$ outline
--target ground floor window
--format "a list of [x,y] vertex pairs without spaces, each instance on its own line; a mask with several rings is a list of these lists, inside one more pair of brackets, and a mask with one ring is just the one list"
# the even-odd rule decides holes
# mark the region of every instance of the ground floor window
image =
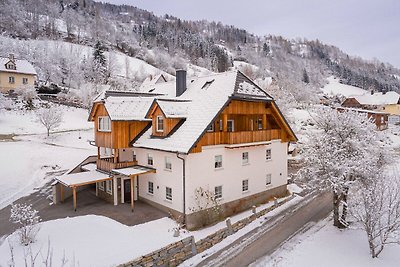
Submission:
[[267,186],[271,184],[272,180],[272,175],[271,174],[267,174],[266,177],[266,184]]
[[28,84],[28,78],[22,78],[23,83],[24,85]]
[[245,192],[249,190],[249,180],[247,179],[243,180],[242,181],[242,192]]
[[148,193],[150,194],[154,194],[154,186],[153,182],[150,182],[149,180],[148,185]]
[[216,186],[214,191],[215,191],[214,193],[215,199],[221,199],[222,197],[222,186]]
[[168,187],[166,187],[166,199],[172,201],[172,188]]
[[98,184],[98,188],[103,191],[104,191],[104,180],[103,182],[99,182]]
[[106,183],[106,191],[108,194],[112,194],[112,180],[107,180]]

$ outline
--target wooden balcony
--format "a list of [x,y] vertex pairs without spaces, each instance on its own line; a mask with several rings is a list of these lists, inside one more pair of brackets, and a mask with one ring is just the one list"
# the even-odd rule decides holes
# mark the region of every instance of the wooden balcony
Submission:
[[272,129],[270,130],[243,131],[237,132],[209,132],[205,134],[203,141],[203,145],[209,145],[230,144],[253,143],[253,142],[270,141],[276,139],[281,139],[281,129]]
[[99,170],[101,170],[109,172],[113,169],[118,169],[130,167],[137,165],[137,161],[127,162],[114,162],[114,157],[108,157],[110,158],[105,158],[97,159],[96,163]]

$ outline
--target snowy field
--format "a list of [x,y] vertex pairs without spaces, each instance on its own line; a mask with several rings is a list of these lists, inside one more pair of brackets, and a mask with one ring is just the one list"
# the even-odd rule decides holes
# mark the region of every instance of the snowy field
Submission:
[[342,95],[346,97],[353,95],[362,95],[366,93],[367,91],[358,87],[356,87],[339,83],[339,79],[335,78],[332,76],[327,78],[327,79],[329,83],[322,88],[322,90],[325,94],[330,95]]
[[392,267],[399,266],[400,260],[400,245],[388,245],[382,253],[377,259],[372,259],[369,253],[367,238],[365,232],[353,229],[347,230],[340,230],[334,227],[330,216],[329,218],[317,224],[305,233],[295,237],[284,245],[272,255],[261,259],[257,262],[249,266],[252,267],[284,267],[305,267],[314,266],[335,267],[340,266],[363,267]]
[[51,180],[54,175],[51,174],[58,171],[67,170],[80,162],[85,158],[90,155],[96,154],[96,149],[88,144],[87,139],[93,139],[93,129],[91,123],[87,122],[87,111],[82,109],[72,108],[61,106],[60,108],[63,112],[63,123],[55,130],[64,132],[52,134],[47,138],[45,128],[36,121],[36,116],[34,111],[24,111],[20,110],[8,111],[3,110],[0,119],[0,135],[7,134],[18,134],[14,138],[15,141],[0,141],[0,178],[0,209],[6,206],[21,197],[29,194]]

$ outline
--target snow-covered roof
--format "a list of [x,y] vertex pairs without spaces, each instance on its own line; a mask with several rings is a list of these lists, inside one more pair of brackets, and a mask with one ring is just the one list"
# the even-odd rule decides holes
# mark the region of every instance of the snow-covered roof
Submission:
[[90,171],[75,173],[62,175],[55,178],[58,181],[68,187],[84,185],[106,180],[111,179],[109,175],[102,172],[96,171],[98,170],[92,170],[94,171]]
[[189,106],[190,108],[191,101],[187,100],[178,100],[180,101],[169,99],[157,99],[157,103],[160,108],[164,114],[167,118],[186,118],[188,114]]
[[118,169],[113,169],[112,172],[123,175],[128,176],[145,174],[151,172],[155,172],[155,170],[151,168],[149,168],[142,166],[135,166],[131,167]]
[[14,59],[13,62],[15,63],[16,69],[17,70],[10,69],[6,69],[6,65],[10,60],[10,58],[6,57],[0,57],[0,72],[20,73],[26,74],[37,75],[37,73],[34,68],[32,64],[26,60],[20,59]]
[[148,91],[152,89],[157,84],[164,83],[168,81],[165,76],[164,74],[159,74],[154,76],[152,75],[148,76],[143,82],[140,86],[139,91]]
[[115,121],[122,120],[137,120],[139,121],[148,120],[144,118],[153,101],[153,97],[130,97],[108,97],[105,101],[105,107],[109,115],[111,120]]
[[385,94],[381,92],[375,93],[374,94],[368,93],[363,95],[359,95],[349,96],[349,98],[354,98],[362,105],[381,105],[398,104],[400,96],[397,92],[391,91],[386,93]]
[[[149,129],[135,142],[134,147],[139,147],[164,150],[184,153],[188,153],[192,147],[204,132],[208,126],[215,118],[232,97],[243,98],[251,98],[256,100],[273,101],[271,97],[258,87],[254,85],[251,81],[240,72],[236,71],[221,73],[203,77],[189,78],[187,82],[187,90],[180,96],[173,99],[176,101],[183,101],[178,104],[174,102],[166,100],[156,100],[161,104],[160,108],[165,112],[164,107],[168,112],[175,113],[185,113],[185,120],[179,128],[170,136],[163,138],[152,138],[152,128]],[[175,90],[175,83],[163,83],[155,86],[154,91],[158,92],[162,90],[167,91]],[[243,84],[243,82],[248,83],[250,85]]]

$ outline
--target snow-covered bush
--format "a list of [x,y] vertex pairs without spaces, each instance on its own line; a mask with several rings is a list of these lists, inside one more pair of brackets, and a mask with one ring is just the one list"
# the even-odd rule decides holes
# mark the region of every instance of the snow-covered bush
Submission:
[[25,108],[30,110],[34,108],[34,100],[38,98],[36,90],[33,86],[24,86],[16,89],[15,92],[25,103]]
[[362,229],[366,232],[371,256],[377,258],[387,244],[400,244],[400,178],[395,175],[384,175],[377,172],[374,176],[373,174],[364,182],[359,184],[356,189],[353,197],[349,202],[350,213],[360,224]]
[[63,115],[61,111],[58,109],[54,107],[50,107],[49,109],[41,109],[37,111],[38,122],[44,126],[46,126],[45,127],[47,131],[47,136],[51,135],[50,134],[50,131],[56,128],[61,124]]
[[4,95],[0,93],[0,112],[4,109],[8,110],[12,108],[12,101],[9,99],[3,96]]
[[37,210],[33,209],[31,204],[13,204],[11,210],[10,222],[20,225],[20,227],[17,231],[20,239],[21,244],[26,246],[35,241],[35,238],[39,230],[38,224],[40,220]]

